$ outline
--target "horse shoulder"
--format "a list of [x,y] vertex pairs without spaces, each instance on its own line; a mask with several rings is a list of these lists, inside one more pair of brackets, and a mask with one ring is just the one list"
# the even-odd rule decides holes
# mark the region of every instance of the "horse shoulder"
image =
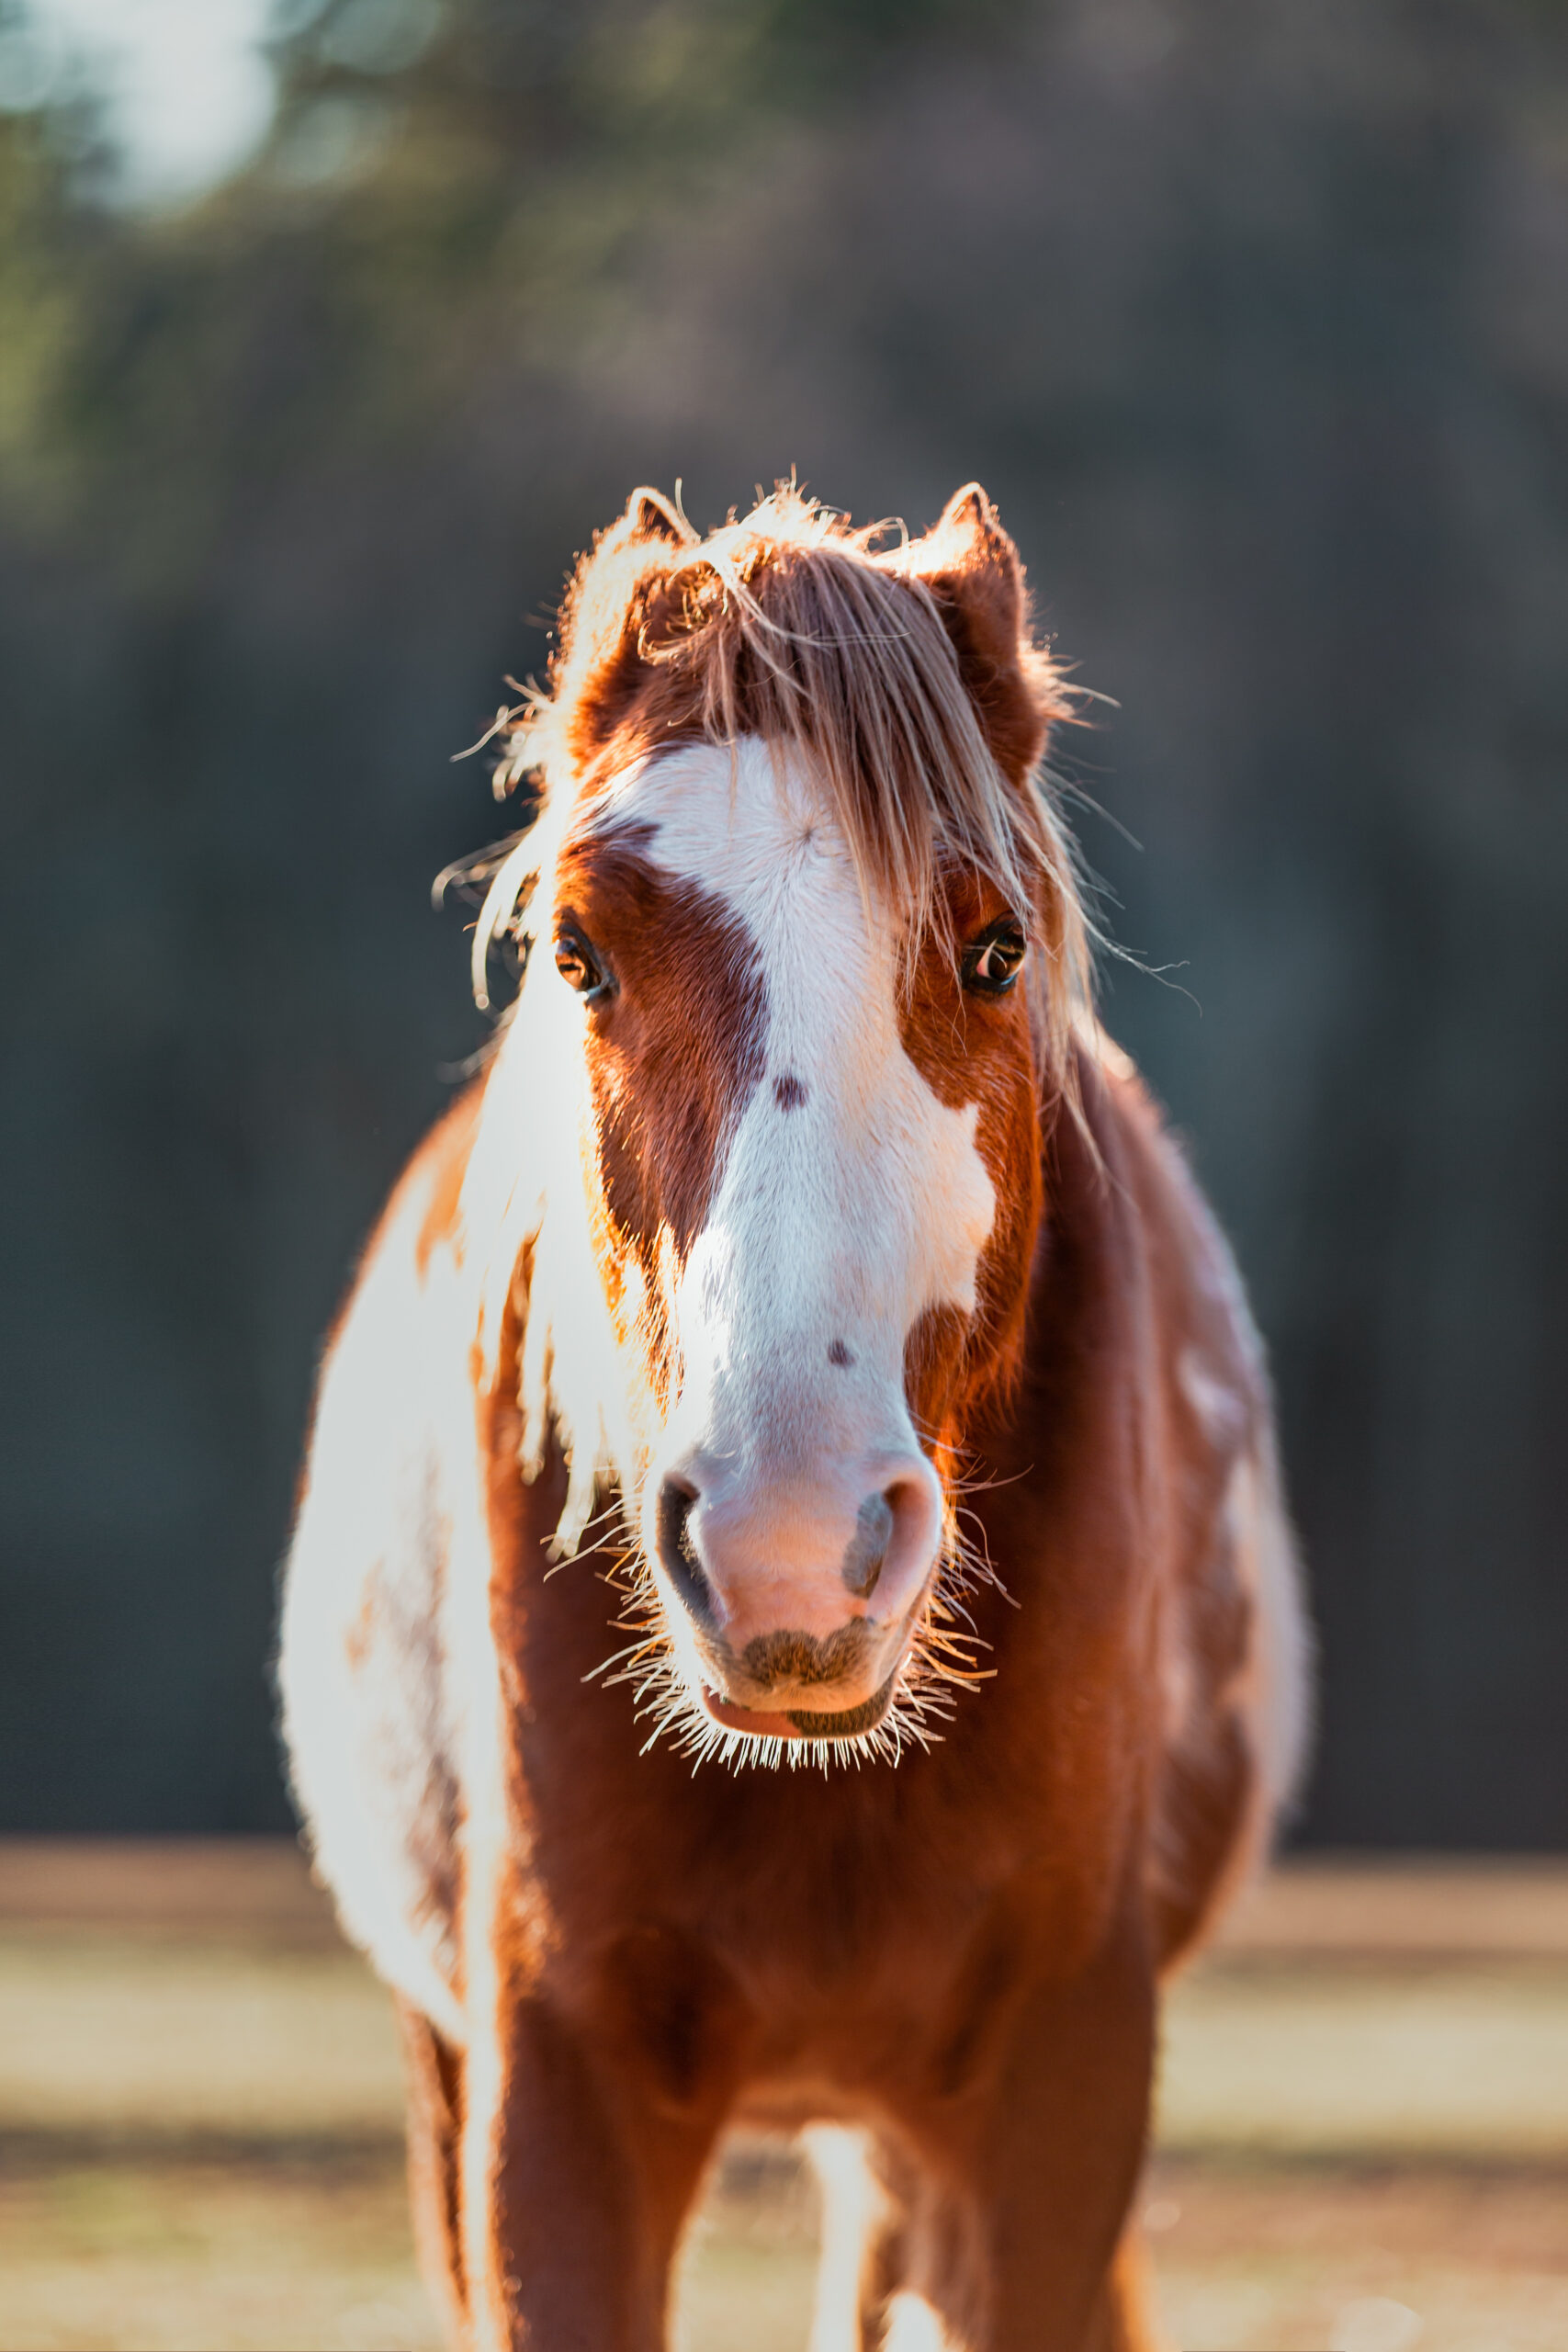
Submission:
[[1116,1159],[1142,1233],[1159,1358],[1160,1455],[1168,1501],[1155,1614],[1161,1733],[1148,1880],[1158,1947],[1168,1964],[1199,1943],[1229,1896],[1263,1855],[1300,1780],[1308,1734],[1310,1643],[1278,1468],[1274,1412],[1264,1354],[1232,1252],[1183,1156],[1126,1058],[1111,1049],[1100,1065],[1104,1106],[1120,1145]]
[[344,1926],[389,1981],[455,2041],[462,2040],[454,1923],[459,1727],[445,1627],[455,1555],[476,1515],[473,1398],[468,1359],[474,1317],[457,1210],[482,1090],[477,1085],[457,1102],[416,1153],[387,1204],[325,1354],[296,1529],[286,1570],[279,1679],[293,1782],[320,1873],[332,1888]]

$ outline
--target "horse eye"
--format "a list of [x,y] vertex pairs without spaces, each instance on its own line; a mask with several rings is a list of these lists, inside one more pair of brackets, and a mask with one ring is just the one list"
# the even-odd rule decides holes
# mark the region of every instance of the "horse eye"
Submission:
[[587,1001],[598,1001],[610,993],[610,981],[598,955],[581,932],[574,927],[566,927],[558,933],[555,944],[556,967],[569,986]]
[[1013,986],[1028,952],[1025,932],[1016,919],[1008,916],[996,922],[966,947],[961,963],[964,987],[974,993],[1001,995]]

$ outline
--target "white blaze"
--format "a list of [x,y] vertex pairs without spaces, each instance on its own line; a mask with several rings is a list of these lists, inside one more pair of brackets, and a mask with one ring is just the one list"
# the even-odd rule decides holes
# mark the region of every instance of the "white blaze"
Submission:
[[[716,898],[743,925],[760,957],[767,1004],[763,1071],[730,1141],[717,1191],[683,1275],[677,1319],[687,1374],[680,1423],[728,1455],[797,1458],[820,1442],[820,1414],[827,1409],[851,1444],[908,1443],[902,1359],[906,1336],[927,1307],[974,1309],[978,1261],[995,1218],[995,1193],[976,1145],[977,1105],[943,1106],[904,1048],[897,1012],[897,944],[890,920],[864,905],[848,847],[808,780],[751,739],[728,751],[705,746],[672,752],[627,774],[605,804],[604,820],[649,827],[649,860]],[[797,1108],[782,1107],[774,1085],[789,1078],[806,1091]],[[847,1368],[829,1363],[834,1340],[851,1355]]]

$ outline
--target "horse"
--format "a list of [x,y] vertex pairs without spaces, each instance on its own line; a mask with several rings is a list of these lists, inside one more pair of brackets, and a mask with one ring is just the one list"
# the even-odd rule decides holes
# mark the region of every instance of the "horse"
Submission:
[[1076,697],[1033,625],[1019,552],[977,484],[920,537],[851,524],[784,485],[705,539],[661,494],[642,489],[581,560],[566,595],[547,685],[499,717],[498,794],[525,785],[534,820],[472,867],[476,992],[506,954],[522,978],[489,1055],[397,1183],[326,1353],[284,1598],[279,1679],[295,1797],[344,1926],[393,1989],[406,2050],[415,2236],[453,2341],[476,2352],[650,2352],[666,2343],[672,2261],[725,2131],[801,2132],[831,2189],[813,2347],[1130,2352],[1158,2340],[1133,2210],[1147,2138],[1159,1991],[1263,1851],[1296,1782],[1307,1710],[1308,1651],[1262,1352],[1228,1249],[1148,1094],[1093,1011],[1090,921],[1045,748]]

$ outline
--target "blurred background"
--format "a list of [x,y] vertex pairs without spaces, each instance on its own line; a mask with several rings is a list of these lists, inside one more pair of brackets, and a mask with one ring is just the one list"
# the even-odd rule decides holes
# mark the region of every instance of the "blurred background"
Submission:
[[[1146,2220],[1176,2341],[1374,2352],[1556,2352],[1568,2338],[1568,0],[0,0],[0,2347],[433,2346],[401,2203],[399,2064],[384,1996],[339,1940],[292,1845],[268,1688],[276,1593],[320,1339],[390,1181],[486,1031],[468,1001],[461,910],[432,915],[432,875],[504,829],[481,757],[452,763],[548,653],[547,622],[575,556],[641,480],[673,488],[705,528],[790,469],[831,504],[921,527],[977,475],[1020,542],[1043,626],[1096,702],[1059,751],[1108,930],[1107,1017],[1168,1105],[1236,1244],[1271,1351],[1322,1648],[1322,1735],[1293,1859],[1169,2008]],[[803,2341],[814,2215],[788,2154],[739,2148],[720,2175],[682,2286],[685,2352],[780,2352]]]
[[460,922],[430,913],[429,875],[502,828],[471,744],[514,678],[540,672],[568,564],[639,480],[675,484],[704,527],[790,468],[829,503],[922,526],[971,474],[999,500],[1058,650],[1105,700],[1061,750],[1110,930],[1158,977],[1109,962],[1106,1016],[1162,1093],[1237,1245],[1272,1352],[1325,1661],[1320,1746],[1303,1841],[1542,1849],[1567,1836],[1568,1060],[1568,8],[1536,0],[0,0],[0,638],[5,663],[5,1448],[0,1810],[13,1830],[283,1830],[266,1662],[316,1348],[376,1205],[483,1030],[468,1001]]
[[1300,1837],[1308,1843],[1548,1849],[1567,1837],[1568,1059],[1568,7],[1529,0],[0,0],[0,656],[4,661],[4,1470],[0,1810],[12,1829],[249,1830],[287,1826],[265,1662],[317,1344],[389,1182],[483,1032],[467,1000],[460,920],[431,915],[431,875],[500,830],[482,760],[449,763],[548,650],[545,628],[575,554],[642,479],[682,491],[704,527],[790,468],[830,503],[923,526],[961,481],[981,477],[1024,551],[1042,622],[1100,704],[1061,749],[1110,929],[1160,978],[1106,965],[1109,1023],[1147,1068],[1235,1238],[1272,1352],[1324,1653],[1321,1750]]

